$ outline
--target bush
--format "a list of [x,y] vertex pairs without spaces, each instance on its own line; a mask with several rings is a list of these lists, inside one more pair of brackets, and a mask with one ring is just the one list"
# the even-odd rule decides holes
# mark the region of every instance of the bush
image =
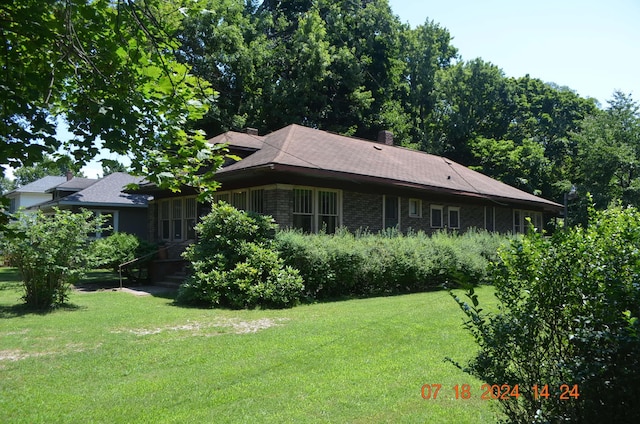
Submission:
[[[491,270],[490,279],[495,285],[500,310],[499,314],[485,314],[479,307],[477,297],[471,289],[468,294],[472,305],[455,298],[469,318],[466,324],[480,347],[479,354],[464,368],[471,374],[490,384],[519,386],[520,399],[500,401],[500,405],[511,422],[640,422],[640,323],[640,212],[635,209],[614,208],[603,212],[590,211],[589,227],[560,230],[549,239],[533,232],[500,253],[501,261]],[[535,398],[531,388],[549,387],[549,398]],[[566,400],[560,398],[561,385],[566,385]]]
[[90,253],[88,248],[89,240],[88,236],[103,224],[104,219],[95,217],[90,211],[83,210],[79,213],[55,209],[55,215],[45,216],[41,211],[31,214],[17,214],[17,221],[11,223],[12,237],[3,241],[3,249],[11,264],[18,268],[24,285],[25,294],[23,298],[27,305],[34,308],[43,309],[59,306],[66,302],[70,285],[76,282],[82,277],[89,266]]
[[505,242],[505,237],[483,232],[469,232],[462,235],[439,233],[430,237],[421,232],[404,236],[400,233],[386,232],[382,234],[352,234],[346,231],[339,231],[333,235],[321,234],[307,235],[294,231],[282,231],[276,235],[276,244],[286,264],[299,270],[305,282],[308,297],[312,299],[325,299],[346,296],[365,296],[417,292],[440,287],[446,282],[471,281],[478,284],[484,281],[490,260],[495,259],[498,246]]
[[[115,233],[105,238],[99,239],[94,241],[91,246],[93,257],[93,268],[108,268],[117,273],[121,264],[149,255],[158,249],[156,246],[148,242],[141,240],[135,235],[124,233]],[[151,256],[143,260],[143,263],[149,262],[153,257]]]
[[276,228],[272,218],[239,211],[226,203],[220,202],[213,207],[211,212],[196,227],[198,242],[187,249],[183,256],[192,263],[193,273],[181,287],[177,299],[179,303],[203,306],[222,306],[234,308],[272,307],[280,308],[293,306],[298,302],[304,289],[303,283],[298,271],[290,267],[286,267],[273,246],[273,239]]

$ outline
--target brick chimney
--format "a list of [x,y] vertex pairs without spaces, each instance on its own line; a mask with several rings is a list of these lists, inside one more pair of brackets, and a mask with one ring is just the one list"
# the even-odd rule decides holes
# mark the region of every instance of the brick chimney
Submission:
[[385,130],[381,130],[378,134],[378,142],[387,145],[392,146],[394,145],[393,134],[391,131]]
[[72,171],[71,170],[67,170],[66,175],[66,180],[69,181],[72,179],[73,179],[74,175]]
[[243,133],[244,132],[249,135],[255,136],[259,136],[259,132],[258,129],[249,127],[247,127],[243,129]]

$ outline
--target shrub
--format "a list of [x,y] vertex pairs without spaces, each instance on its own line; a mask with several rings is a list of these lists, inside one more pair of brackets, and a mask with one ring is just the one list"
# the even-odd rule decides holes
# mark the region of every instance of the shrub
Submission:
[[[500,405],[511,422],[638,422],[640,415],[640,328],[638,320],[640,312],[640,213],[637,209],[617,207],[603,212],[590,211],[590,225],[586,228],[574,228],[557,231],[550,239],[534,233],[516,241],[500,254],[501,261],[491,270],[490,280],[495,284],[500,313],[487,315],[480,309],[476,295],[471,290],[467,293],[472,305],[455,298],[469,318],[466,324],[480,347],[479,353],[464,369],[490,384],[519,386],[520,399],[500,401]],[[533,391],[534,384],[542,391],[548,386],[550,396],[535,398]],[[566,400],[560,398],[562,384],[564,388]]]
[[431,237],[421,232],[405,236],[397,232],[386,232],[382,234],[352,234],[343,230],[333,235],[321,234],[307,235],[294,231],[280,231],[276,237],[276,244],[286,264],[299,270],[304,279],[308,297],[315,299],[325,299],[346,296],[365,296],[417,292],[439,287],[446,282],[469,281],[480,283],[484,281],[488,264],[495,256],[499,245],[505,242],[505,237],[483,232],[470,232],[463,235],[439,233]]
[[88,236],[103,224],[104,220],[100,217],[94,217],[90,211],[83,210],[79,213],[55,209],[55,215],[45,216],[41,211],[31,214],[17,214],[17,220],[10,225],[14,236],[3,241],[3,248],[12,266],[18,267],[23,282],[25,293],[23,298],[28,306],[40,309],[60,306],[66,302],[70,285],[78,281],[83,275],[89,265],[90,254],[88,247],[89,241]]
[[303,283],[298,271],[285,265],[272,244],[276,228],[272,218],[240,211],[225,203],[221,202],[213,206],[212,211],[196,227],[198,242],[187,249],[183,256],[192,263],[193,273],[181,287],[177,299],[179,303],[203,306],[223,306],[235,308],[272,307],[279,308],[293,306],[298,302],[304,289]]
[[[157,250],[156,246],[150,243],[140,239],[136,236],[131,234],[118,232],[104,238],[102,238],[94,241],[91,246],[93,257],[93,268],[106,268],[111,269],[116,273],[119,269],[119,265],[148,255]],[[148,257],[142,261],[145,262],[151,261],[152,257]]]

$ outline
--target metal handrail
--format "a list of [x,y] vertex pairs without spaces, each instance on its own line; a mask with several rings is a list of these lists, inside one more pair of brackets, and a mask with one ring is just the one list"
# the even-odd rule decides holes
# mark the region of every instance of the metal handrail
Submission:
[[[157,250],[143,256],[139,257],[124,263],[118,265],[120,288],[121,289],[123,288],[122,273],[122,267],[139,261],[155,255],[160,251],[160,246]],[[177,246],[184,242],[174,242],[162,247],[166,249]]]

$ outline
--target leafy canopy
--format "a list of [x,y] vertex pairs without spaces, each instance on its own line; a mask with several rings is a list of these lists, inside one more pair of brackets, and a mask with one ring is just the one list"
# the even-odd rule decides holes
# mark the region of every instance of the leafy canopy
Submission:
[[[0,4],[2,50],[0,57],[0,165],[28,166],[42,160],[45,154],[53,154],[63,147],[81,164],[94,157],[102,147],[112,152],[131,156],[132,171],[146,175],[152,182],[176,190],[184,183],[205,189],[215,186],[212,172],[202,172],[206,162],[214,172],[221,163],[222,148],[209,149],[202,132],[191,130],[189,123],[204,116],[215,93],[208,83],[192,75],[190,67],[178,61],[174,55],[178,44],[173,38],[189,8],[181,8],[178,1],[142,0],[19,0]],[[65,121],[73,135],[73,139],[63,143],[55,138],[57,118]]]
[[[501,400],[499,404],[511,423],[535,423],[568,421],[585,423],[614,422],[637,422],[640,417],[640,379],[637,372],[640,362],[640,289],[638,282],[640,271],[640,210],[618,207],[598,212],[590,208],[588,226],[567,228],[547,237],[531,232],[500,253],[500,258],[490,275],[499,303],[499,313],[493,314],[483,313],[473,289],[468,293],[471,305],[455,297],[468,318],[466,324],[479,346],[478,354],[463,369],[489,384],[519,386],[520,397]],[[542,396],[544,385],[548,385],[548,396]],[[568,385],[562,399],[562,385]],[[537,385],[539,389],[537,397],[533,387]]]

